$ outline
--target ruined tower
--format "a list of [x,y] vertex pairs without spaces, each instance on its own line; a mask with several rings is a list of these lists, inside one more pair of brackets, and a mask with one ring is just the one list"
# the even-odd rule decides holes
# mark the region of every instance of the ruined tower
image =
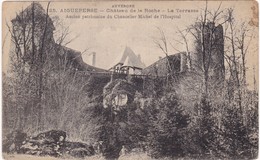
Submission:
[[223,29],[222,25],[218,25],[216,26],[213,22],[209,22],[204,25],[200,24],[196,24],[195,26],[196,30],[196,37],[194,41],[194,45],[195,47],[193,53],[191,54],[192,64],[191,63],[193,70],[194,70],[199,73],[200,72],[205,72],[207,69],[210,80],[215,83],[223,82],[224,80],[225,71],[224,62],[224,44]]

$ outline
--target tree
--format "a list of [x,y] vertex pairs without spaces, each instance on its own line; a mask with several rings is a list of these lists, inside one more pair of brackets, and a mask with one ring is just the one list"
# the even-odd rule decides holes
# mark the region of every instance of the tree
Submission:
[[[10,57],[10,65],[6,74],[6,78],[4,83],[5,90],[4,95],[10,95],[4,100],[5,107],[5,111],[10,118],[7,118],[9,122],[14,121],[10,127],[11,130],[18,129],[22,129],[30,133],[37,133],[43,130],[55,128],[67,129],[70,135],[75,129],[77,121],[84,121],[84,118],[73,121],[67,121],[73,116],[82,117],[82,112],[73,112],[76,108],[80,109],[88,103],[89,99],[83,92],[87,83],[89,75],[81,72],[84,68],[82,65],[83,61],[80,53],[62,46],[62,44],[72,42],[65,39],[68,34],[68,29],[63,30],[62,26],[56,28],[56,32],[61,30],[60,35],[55,35],[58,40],[56,43],[53,36],[54,32],[54,25],[48,14],[48,10],[50,3],[48,3],[46,12],[39,3],[34,2],[27,8],[17,15],[12,21],[12,25],[7,24],[11,37],[12,43]],[[66,128],[71,122],[74,127]],[[54,21],[58,23],[59,20]]]
[[[52,35],[54,27],[52,25],[51,20],[48,16],[48,12],[49,2],[47,8],[47,14],[45,14],[44,9],[37,3],[33,3],[30,7],[24,10],[19,14],[12,20],[12,28],[7,24],[9,31],[11,34],[11,39],[13,43],[13,49],[11,53],[11,64],[9,72],[11,72],[12,76],[16,75],[16,81],[14,77],[13,77],[17,84],[18,90],[22,92],[27,91],[27,93],[18,93],[17,96],[27,95],[30,97],[23,102],[27,104],[22,104],[23,113],[20,113],[20,116],[25,118],[28,116],[28,112],[31,111],[38,115],[37,124],[38,127],[42,126],[41,123],[42,106],[43,82],[43,73],[44,75],[43,67],[46,57],[46,53],[50,52],[51,46],[53,39]],[[27,89],[22,86],[19,87],[20,84],[24,84],[24,86],[28,87]]]
[[[239,106],[235,106],[229,105],[231,106],[226,107],[224,119],[223,117],[223,124],[222,135],[223,137],[222,152],[226,153],[229,157],[236,158],[236,159],[247,158],[254,158],[256,155],[256,151],[257,145],[253,143],[252,142],[248,133],[248,126],[245,125],[243,121],[243,117],[240,111],[240,110]],[[252,153],[252,149],[254,150]]]
[[214,86],[212,88],[216,88],[216,86],[223,84],[224,78],[224,60],[222,60],[224,56],[223,53],[224,49],[223,30],[222,25],[226,23],[227,20],[224,18],[222,14],[225,10],[221,10],[221,3],[215,11],[208,10],[208,3],[206,0],[206,5],[202,13],[195,23],[195,24],[187,28],[187,32],[192,35],[195,40],[194,46],[196,46],[195,51],[194,58],[192,58],[192,69],[196,71],[202,78],[202,88],[201,92],[203,97],[208,98],[212,90],[210,86]]
[[[175,70],[172,69],[171,62],[169,56],[170,52],[169,54],[168,44],[169,46],[168,42],[169,43],[166,38],[164,31],[158,27],[156,28],[158,29],[160,34],[160,38],[158,39],[154,38],[154,42],[157,47],[165,54],[167,62],[166,60],[168,73],[168,74],[166,75],[168,80],[168,76],[170,77],[172,81],[176,81],[176,79]],[[167,83],[168,85],[168,82]]]
[[156,113],[154,116],[150,117],[151,123],[149,130],[148,140],[149,144],[149,148],[151,156],[156,158],[167,157],[175,157],[183,156],[184,152],[182,146],[184,145],[183,138],[183,131],[188,125],[190,120],[188,115],[184,111],[177,98],[175,94],[168,94],[156,102],[151,108],[156,108]]
[[199,104],[198,103],[199,113],[197,125],[199,125],[199,128],[198,132],[199,132],[198,136],[199,146],[200,146],[202,150],[202,154],[212,154],[212,151],[214,151],[218,150],[217,142],[218,140],[218,131],[217,133],[218,128],[216,124],[216,120],[214,117],[213,107],[211,103],[208,99],[204,98],[203,98]]
[[[230,7],[227,11],[228,23],[227,25],[225,37],[227,46],[231,46],[232,47],[227,47],[225,55],[227,63],[229,64],[229,74],[230,72],[229,81],[229,87],[231,91],[229,91],[230,100],[232,101],[236,101],[240,107],[241,112],[243,112],[243,97],[245,96],[247,88],[246,77],[247,68],[246,63],[247,55],[250,44],[253,38],[253,35],[254,27],[251,27],[247,24],[250,22],[242,21],[242,22],[235,20],[234,15],[234,9]],[[234,92],[234,94],[232,93],[230,92]]]

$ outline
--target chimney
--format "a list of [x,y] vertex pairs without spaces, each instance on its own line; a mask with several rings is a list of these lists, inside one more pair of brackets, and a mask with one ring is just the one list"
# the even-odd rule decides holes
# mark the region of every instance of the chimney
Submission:
[[96,60],[96,52],[93,52],[92,55],[93,56],[92,59],[92,66],[95,66]]

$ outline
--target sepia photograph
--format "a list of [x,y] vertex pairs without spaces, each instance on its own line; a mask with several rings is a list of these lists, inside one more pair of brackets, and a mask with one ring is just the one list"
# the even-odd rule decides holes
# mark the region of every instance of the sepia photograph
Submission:
[[259,12],[257,0],[231,1],[130,1],[56,1],[6,1],[2,3],[2,158],[6,160],[155,160],[189,160],[238,159],[245,160],[258,158],[258,138],[259,124],[258,119],[259,61]]

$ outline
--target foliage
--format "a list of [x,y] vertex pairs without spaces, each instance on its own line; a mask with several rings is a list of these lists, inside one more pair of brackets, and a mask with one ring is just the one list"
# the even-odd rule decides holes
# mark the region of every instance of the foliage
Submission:
[[151,117],[151,125],[149,131],[149,147],[151,156],[156,158],[168,156],[171,157],[178,156],[182,156],[184,152],[182,147],[183,143],[183,134],[182,136],[183,131],[188,125],[190,120],[188,115],[184,111],[177,98],[176,99],[176,95],[168,94],[157,102],[151,107],[155,107],[157,111],[156,115],[153,117]]
[[120,110],[114,113],[112,105],[107,108],[103,108],[101,112],[102,121],[99,122],[100,126],[98,134],[99,136],[99,141],[102,141],[103,145],[102,146],[102,151],[103,155],[107,158],[118,158],[121,150],[124,145],[128,150],[135,148],[140,148],[145,147],[141,144],[146,141],[146,137],[148,133],[147,127],[149,122],[148,117],[145,110],[141,108],[139,103],[135,101],[133,103],[122,106]]
[[221,136],[223,137],[223,141],[220,149],[226,154],[230,157],[237,159],[251,158],[255,158],[257,150],[257,144],[256,144],[254,139],[252,139],[252,136],[258,133],[256,130],[258,128],[257,126],[253,127],[250,127],[247,125],[249,121],[251,121],[253,117],[247,117],[249,118],[245,121],[243,117],[243,113],[241,111],[239,106],[238,105],[230,104],[232,105],[227,105],[225,109],[224,117],[222,120],[223,125],[221,131]]
[[198,106],[200,114],[198,121],[199,129],[199,143],[201,148],[204,153],[204,154],[210,152],[212,149],[212,147],[215,147],[214,140],[216,140],[216,135],[214,134],[218,134],[215,131],[215,123],[213,117],[212,109],[212,105],[210,103],[207,99],[203,98]]
[[[46,130],[57,129],[65,130],[69,134],[69,139],[81,140],[88,140],[90,136],[89,131],[93,128],[91,124],[95,124],[95,120],[90,121],[90,123],[84,123],[87,119],[83,112],[88,103],[92,100],[85,92],[85,87],[92,83],[87,80],[91,77],[79,71],[82,68],[74,62],[80,58],[73,59],[73,55],[78,55],[74,51],[55,43],[53,36],[53,31],[54,27],[52,21],[48,15],[48,6],[45,12],[40,4],[35,2],[15,17],[12,21],[12,26],[8,26],[11,34],[12,42],[10,54],[10,64],[7,72],[4,76],[3,82],[4,98],[3,106],[4,118],[4,135],[17,129],[22,130],[28,134],[33,135]],[[66,35],[59,35],[64,39]],[[95,93],[96,95],[101,93]]]

